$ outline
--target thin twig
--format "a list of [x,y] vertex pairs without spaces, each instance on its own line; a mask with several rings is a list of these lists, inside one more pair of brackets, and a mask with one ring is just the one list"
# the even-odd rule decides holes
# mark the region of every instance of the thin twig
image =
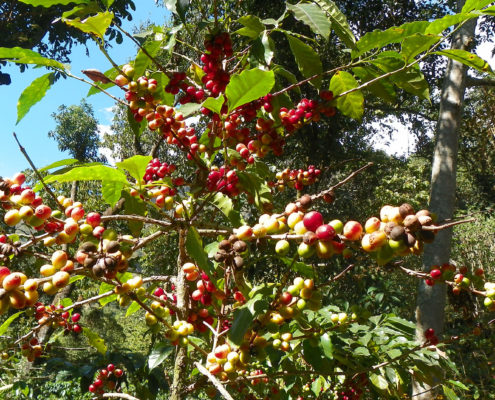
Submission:
[[125,393],[105,393],[101,395],[101,397],[106,398],[120,398],[128,400],[140,400],[140,399]]
[[234,400],[233,398],[228,392],[225,388],[216,377],[209,372],[203,365],[198,362],[195,362],[195,365],[199,371],[200,372],[208,378],[225,399],[230,400]]
[[42,184],[49,194],[54,200],[58,207],[63,213],[64,209],[57,199],[57,198],[53,192],[49,187],[44,181],[43,178],[38,170],[27,153],[25,149],[21,144],[17,137],[16,133],[14,132],[13,131],[13,135],[18,145],[20,150],[38,177]]

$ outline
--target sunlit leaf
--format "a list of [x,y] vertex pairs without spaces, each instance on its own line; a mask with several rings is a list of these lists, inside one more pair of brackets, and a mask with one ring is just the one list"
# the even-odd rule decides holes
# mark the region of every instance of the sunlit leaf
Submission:
[[[294,36],[288,35],[287,36],[291,50],[294,56],[299,69],[302,75],[306,78],[316,75],[322,74],[322,65],[320,57],[313,48]],[[319,76],[310,81],[310,83],[317,87],[320,87],[322,78]]]
[[245,70],[238,74],[232,75],[229,83],[226,88],[226,95],[228,99],[228,108],[229,112],[234,109],[268,94],[272,88],[275,82],[273,71],[266,71],[257,68],[249,70]]
[[0,336],[5,334],[5,333],[9,327],[12,323],[14,321],[21,315],[25,312],[23,310],[12,315],[7,319],[4,321],[0,327]]
[[112,12],[107,11],[105,12],[101,12],[94,16],[89,17],[83,20],[79,18],[72,19],[62,18],[62,21],[68,25],[77,28],[83,32],[92,34],[97,36],[103,39],[106,31],[112,22],[114,16]]
[[31,50],[18,47],[8,48],[0,47],[0,59],[21,64],[33,64],[41,66],[51,67],[55,67],[64,70],[65,66],[61,63],[55,60],[49,59],[42,56],[36,52]]
[[477,55],[461,49],[448,49],[435,52],[432,54],[442,55],[466,65],[479,71],[488,73],[493,74],[493,71],[488,63]]
[[[350,93],[336,99],[335,103],[337,108],[345,115],[358,120],[362,118],[364,111],[364,97],[360,89]],[[336,96],[358,87],[360,86],[353,75],[345,71],[338,71],[332,76],[329,88],[334,94]]]
[[330,0],[314,0],[327,14],[331,20],[332,28],[343,43],[349,48],[355,48],[356,39],[353,33],[350,28],[349,24],[346,17],[340,10],[334,2]]
[[96,349],[99,353],[104,355],[107,351],[107,347],[104,340],[95,332],[86,327],[83,327],[83,333],[88,339],[90,345]]
[[53,82],[54,73],[49,73],[35,79],[31,83],[22,93],[18,101],[17,106],[17,119],[16,124],[18,124],[22,118],[26,115],[33,105],[40,101],[45,95],[47,91],[51,86]]
[[35,7],[40,6],[47,8],[52,6],[55,5],[67,5],[71,3],[80,4],[84,4],[89,2],[89,0],[18,0],[21,2]]
[[302,3],[292,4],[288,3],[287,8],[294,13],[295,18],[309,26],[314,33],[321,35],[324,39],[328,40],[330,33],[331,24],[326,15],[317,5],[309,3]]

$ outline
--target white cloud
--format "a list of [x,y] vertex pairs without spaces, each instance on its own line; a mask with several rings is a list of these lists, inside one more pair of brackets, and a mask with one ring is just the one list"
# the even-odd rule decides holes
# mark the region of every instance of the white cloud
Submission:
[[[101,155],[106,157],[107,161],[110,165],[114,165],[118,161],[111,156],[112,152],[112,150],[108,148],[103,148],[103,147],[98,150]],[[108,134],[112,136],[113,132],[110,125],[99,124],[98,127],[98,134],[100,138],[103,138],[104,134]]]

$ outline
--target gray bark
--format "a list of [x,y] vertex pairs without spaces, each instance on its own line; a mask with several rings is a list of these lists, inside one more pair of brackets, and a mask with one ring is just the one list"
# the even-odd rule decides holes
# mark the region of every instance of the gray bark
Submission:
[[[432,169],[430,201],[429,209],[437,214],[439,222],[453,217],[455,208],[456,174],[459,136],[467,77],[467,67],[456,61],[449,60],[446,71],[442,89],[438,123],[436,130],[436,139]],[[447,286],[441,284],[430,287],[422,281],[419,286],[416,313],[416,337],[421,342],[425,341],[424,333],[426,329],[433,328],[437,336],[443,334]],[[437,234],[434,242],[426,246],[423,258],[423,269],[428,272],[431,266],[449,263],[451,251],[452,233],[452,228],[441,231]],[[468,50],[473,41],[476,25],[476,20],[471,20],[459,29],[453,37],[451,48]],[[435,398],[435,392],[427,385],[421,385],[415,381],[413,388],[413,395],[415,400],[429,400]],[[462,8],[465,0],[457,0],[458,10]]]
[[[185,320],[187,315],[188,299],[187,281],[186,281],[184,273],[182,273],[182,266],[187,260],[187,256],[185,246],[187,230],[179,230],[179,253],[177,265],[176,291],[177,301],[176,305],[178,309],[178,319]],[[176,352],[173,373],[173,381],[171,389],[170,400],[181,400],[185,398],[185,384],[187,380],[187,346],[178,346]]]

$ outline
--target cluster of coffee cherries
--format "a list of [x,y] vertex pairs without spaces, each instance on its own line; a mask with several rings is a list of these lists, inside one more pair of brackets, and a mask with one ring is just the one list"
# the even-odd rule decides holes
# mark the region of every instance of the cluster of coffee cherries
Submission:
[[[244,161],[240,160],[245,164],[252,164],[255,160],[254,156],[262,158],[271,153],[278,156],[282,154],[285,141],[277,132],[274,126],[274,121],[269,119],[259,118],[256,120],[255,129],[251,129],[245,126],[246,120],[245,114],[241,110],[237,110],[233,113],[231,113],[223,124],[222,129],[210,131],[210,136],[215,134],[221,138],[228,147],[234,148]],[[230,160],[231,164],[234,161]]]
[[207,355],[206,368],[214,375],[218,375],[221,380],[227,379],[227,374],[235,372],[239,367],[241,363],[240,360],[240,356],[239,352],[234,349],[227,343],[216,346],[215,350]]
[[458,268],[454,265],[446,263],[440,266],[434,265],[430,268],[429,277],[425,279],[425,283],[430,286],[432,286],[439,282],[450,281],[454,282],[452,289],[453,294],[459,294],[464,289],[468,289],[472,283],[480,284],[484,275],[483,269],[479,268],[476,269],[472,275],[467,266],[462,266]]
[[277,308],[269,314],[270,322],[278,325],[282,325],[287,320],[294,318],[300,311],[305,309],[318,310],[321,308],[322,295],[315,287],[313,279],[305,279],[301,277],[296,277],[291,285],[286,290],[282,292],[277,302]]
[[[74,240],[79,228],[76,222],[81,210],[75,210],[73,218],[70,214],[65,221],[60,220],[61,212],[57,210],[53,212],[50,207],[43,203],[43,199],[35,194],[31,188],[23,185],[25,181],[25,175],[21,173],[17,173],[11,178],[0,178],[0,206],[7,211],[4,216],[4,221],[6,225],[12,227],[17,225],[22,221],[37,231],[43,230],[48,233],[55,233],[56,237],[49,237],[44,239],[44,245],[69,243]],[[7,248],[12,251],[16,250],[9,244],[6,249],[2,245],[2,254],[5,254]]]
[[436,345],[439,343],[439,340],[435,333],[434,329],[430,328],[429,328],[425,330],[424,335],[425,338],[428,344],[435,346]]
[[300,191],[306,186],[312,185],[316,182],[318,177],[321,173],[321,170],[316,168],[311,164],[306,170],[300,169],[296,169],[292,170],[287,168],[280,172],[276,172],[276,180],[268,183],[270,187],[276,187],[278,191],[283,191],[285,187],[294,188]]
[[495,311],[495,283],[491,282],[487,282],[484,284],[484,288],[486,292],[486,296],[484,300],[484,304],[486,308],[490,311]]
[[76,259],[78,263],[87,268],[97,277],[101,277],[104,276],[109,279],[114,279],[118,272],[123,272],[128,268],[127,257],[122,253],[120,243],[115,240],[103,239],[101,248],[92,241],[82,242],[76,254]]
[[225,296],[224,292],[218,289],[211,280],[209,276],[204,271],[200,271],[196,264],[191,262],[187,262],[182,266],[182,270],[187,280],[191,282],[196,282],[196,289],[191,292],[191,300],[199,302],[202,306],[209,307],[212,303],[212,295],[219,299],[223,299]]
[[186,82],[187,75],[183,72],[174,72],[169,82],[165,87],[165,91],[174,95],[177,95],[181,89],[184,93],[179,99],[179,103],[183,105],[191,102],[195,103],[199,103],[203,100],[205,96],[205,92],[204,90]]
[[158,181],[162,179],[167,176],[171,176],[171,175],[176,169],[176,165],[172,164],[169,164],[165,162],[161,162],[158,158],[154,158],[149,162],[147,167],[145,171],[145,174],[143,178],[146,184],[150,184],[155,181]]
[[25,357],[26,357],[29,362],[32,362],[37,358],[41,357],[43,353],[43,348],[36,337],[34,337],[29,340],[25,342],[21,345],[21,354]]
[[279,116],[286,131],[291,133],[300,128],[306,123],[312,121],[317,122],[321,119],[321,114],[330,117],[334,116],[336,113],[336,109],[327,103],[333,99],[333,92],[325,91],[320,92],[320,96],[324,102],[319,102],[316,100],[310,100],[305,98],[300,101],[294,109],[289,109],[282,107],[279,112]]
[[89,392],[97,395],[101,395],[108,391],[115,391],[124,373],[123,369],[116,368],[114,364],[108,364],[107,367],[102,369],[98,371],[96,378],[93,383],[89,385],[88,390]]
[[395,206],[386,205],[381,208],[380,213],[380,218],[374,217],[368,219],[365,225],[365,234],[362,239],[361,244],[362,248],[376,258],[379,264],[385,264],[397,255],[422,254],[424,243],[431,243],[435,237],[435,231],[428,228],[433,226],[433,215],[427,210],[421,210],[416,213],[409,203],[405,203],[400,206]]
[[230,80],[230,76],[229,72],[225,70],[223,65],[225,59],[233,55],[232,42],[228,33],[224,32],[220,32],[205,39],[204,44],[206,52],[202,54],[200,59],[203,65],[202,68],[205,74],[202,78],[203,83],[211,95],[215,97],[224,92],[226,87]]
[[[344,225],[341,221],[336,219],[325,224],[322,214],[316,211],[306,211],[310,208],[312,201],[311,195],[304,195],[295,203],[289,203],[283,214],[277,215],[263,214],[259,219],[259,223],[251,227],[246,225],[238,228],[235,232],[238,237],[244,240],[251,240],[271,235],[286,233],[292,233],[299,236],[302,240],[297,249],[299,256],[303,258],[311,257],[315,253],[321,258],[328,258],[335,254],[343,254],[346,258],[349,253],[343,240],[350,241],[358,241],[363,231],[361,225],[355,221],[349,221]],[[290,240],[282,239],[276,242],[274,251],[281,256],[286,256],[290,251]]]
[[187,336],[194,333],[194,326],[193,324],[183,320],[175,320],[170,329],[165,332],[165,337],[174,345],[187,345],[188,341]]
[[71,315],[68,311],[63,311],[64,306],[60,305],[56,306],[52,305],[46,305],[39,302],[35,304],[35,318],[40,326],[49,323],[55,328],[60,327],[64,328],[64,333],[67,334],[71,332],[78,334],[82,332],[82,328],[79,323],[81,316],[78,312]]
[[206,189],[211,192],[220,192],[228,196],[233,197],[239,195],[241,191],[241,187],[239,182],[239,178],[235,170],[231,169],[227,166],[223,166],[219,167],[213,166],[210,171],[208,175],[206,185]]
[[336,391],[334,399],[337,400],[357,400],[361,399],[364,393],[365,389],[369,382],[369,380],[366,374],[361,373],[354,377],[346,379],[342,384],[342,388]]
[[233,234],[228,237],[228,239],[221,240],[218,246],[218,251],[215,253],[214,258],[215,261],[225,263],[226,265],[230,265],[234,267],[234,269],[239,270],[243,268],[244,262],[243,255],[244,257],[248,249],[247,243],[241,239],[237,236]]
[[39,295],[37,291],[38,285],[37,280],[33,279],[27,279],[26,275],[20,272],[11,272],[7,266],[0,266],[0,314],[4,313],[11,307],[15,309],[22,309],[28,306],[32,306],[37,302]]

